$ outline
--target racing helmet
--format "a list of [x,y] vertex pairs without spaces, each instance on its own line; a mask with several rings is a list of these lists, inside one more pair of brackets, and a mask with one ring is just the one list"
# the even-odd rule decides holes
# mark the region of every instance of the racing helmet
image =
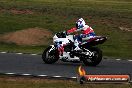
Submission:
[[78,21],[76,23],[76,28],[80,30],[81,29],[83,29],[86,23],[85,22],[83,18],[82,18],[78,19]]

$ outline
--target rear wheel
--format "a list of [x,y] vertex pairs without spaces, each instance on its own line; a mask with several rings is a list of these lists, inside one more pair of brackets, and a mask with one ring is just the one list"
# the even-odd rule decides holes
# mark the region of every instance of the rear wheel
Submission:
[[52,64],[56,62],[56,60],[57,62],[59,58],[59,54],[57,50],[55,49],[54,49],[50,51],[50,50],[52,47],[53,46],[49,46],[49,47],[45,49],[42,55],[42,58],[44,62],[48,64]]
[[88,66],[88,65],[91,66],[95,66],[99,64],[101,62],[102,58],[102,52],[99,48],[95,47],[92,47],[87,50],[90,50],[93,54],[93,56],[89,57],[90,56],[85,56],[85,58],[82,58],[84,64]]

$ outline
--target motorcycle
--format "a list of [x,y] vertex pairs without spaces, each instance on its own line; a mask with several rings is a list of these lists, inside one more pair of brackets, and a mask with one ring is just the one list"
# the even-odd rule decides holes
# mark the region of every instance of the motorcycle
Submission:
[[[95,47],[96,45],[104,43],[107,39],[107,37],[100,36],[96,36],[92,38],[88,39],[81,39],[84,41],[79,45],[80,49],[81,50],[74,50],[75,46],[74,44],[75,40],[74,39],[75,35],[67,35],[67,33],[65,32],[58,32],[60,33],[56,33],[53,38],[53,45],[51,45],[45,49],[42,55],[42,58],[44,62],[48,64],[52,64],[58,61],[59,60],[63,61],[64,62],[74,62],[72,63],[80,62],[78,63],[82,62],[87,66],[95,66],[99,64],[101,62],[102,58],[102,53],[101,49],[100,49],[97,47]],[[64,49],[63,54],[60,55],[60,51],[58,49],[60,45],[64,45],[63,47]]]

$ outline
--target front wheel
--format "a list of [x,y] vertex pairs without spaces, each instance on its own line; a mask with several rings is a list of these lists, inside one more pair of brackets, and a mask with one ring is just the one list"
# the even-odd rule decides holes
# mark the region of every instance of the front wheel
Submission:
[[82,59],[84,64],[88,66],[95,66],[99,64],[101,62],[102,58],[102,52],[99,48],[95,47],[92,47],[87,50],[90,50],[93,54],[94,55],[90,57],[88,56],[84,56],[86,57]]
[[42,55],[42,58],[44,62],[48,64],[52,64],[56,62],[56,60],[57,62],[59,58],[59,54],[57,50],[56,49],[52,49],[51,50],[52,46],[49,46],[49,47],[45,49]]

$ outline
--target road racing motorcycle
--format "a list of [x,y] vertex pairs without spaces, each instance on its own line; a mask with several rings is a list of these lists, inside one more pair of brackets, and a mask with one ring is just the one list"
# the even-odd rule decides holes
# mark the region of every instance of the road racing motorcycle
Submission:
[[[96,36],[92,38],[88,39],[82,39],[83,42],[80,45],[79,43],[80,50],[74,50],[75,47],[74,42],[75,42],[74,39],[75,35],[67,35],[67,33],[65,32],[59,32],[55,34],[53,38],[53,45],[51,45],[45,49],[42,55],[42,58],[44,62],[48,64],[52,64],[58,61],[59,60],[63,61],[64,62],[74,62],[72,63],[80,62],[78,63],[82,62],[87,66],[95,66],[99,64],[101,62],[102,58],[102,53],[101,49],[100,49],[97,47],[95,47],[96,45],[104,43],[107,39],[107,37],[100,36]],[[64,47],[63,45],[64,50],[63,54],[60,55],[58,48],[60,44],[61,46],[63,43]]]

